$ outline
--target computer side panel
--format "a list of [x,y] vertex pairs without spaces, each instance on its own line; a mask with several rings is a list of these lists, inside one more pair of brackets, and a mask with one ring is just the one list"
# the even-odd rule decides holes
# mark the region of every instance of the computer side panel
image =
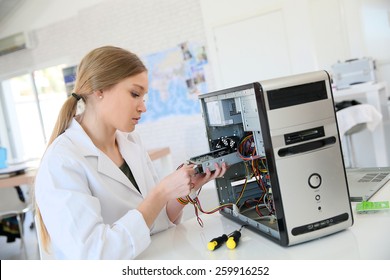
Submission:
[[[200,97],[203,115],[205,121],[210,153],[201,156],[191,157],[190,162],[198,165],[198,170],[202,171],[206,167],[215,162],[221,163],[226,162],[229,167],[223,178],[216,178],[216,185],[220,206],[227,206],[221,209],[221,214],[241,224],[246,224],[251,228],[279,243],[280,236],[272,196],[272,191],[268,174],[267,159],[265,155],[263,133],[260,122],[256,99],[256,94],[260,89],[258,82],[205,94]],[[223,153],[216,157],[212,154],[223,149]]]

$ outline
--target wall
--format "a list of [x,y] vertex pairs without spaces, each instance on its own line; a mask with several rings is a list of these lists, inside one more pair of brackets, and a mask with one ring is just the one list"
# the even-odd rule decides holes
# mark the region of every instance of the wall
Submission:
[[48,0],[18,0],[19,3],[0,21],[0,38],[17,33],[21,31],[38,29],[43,28],[53,23],[67,19],[76,16],[80,10],[96,5],[105,0],[85,0],[81,1],[77,0],[54,0],[56,1]]
[[[219,67],[218,54],[217,48],[222,46],[217,46],[215,40],[215,30],[222,26],[252,18],[278,10],[282,10],[285,28],[288,39],[288,47],[290,58],[286,63],[291,67],[291,73],[304,72],[309,71],[316,67],[316,55],[310,32],[309,15],[307,1],[297,0],[299,1],[285,1],[279,0],[275,1],[259,0],[261,1],[251,0],[242,1],[226,0],[217,0],[213,1],[201,0],[201,3],[205,25],[206,34],[209,48],[210,60],[212,61],[213,71],[216,81],[216,88],[224,88]],[[253,33],[253,37],[259,36],[259,34]],[[231,41],[235,40],[233,33]],[[264,41],[268,38],[260,38]],[[237,56],[241,52],[237,50]],[[245,53],[245,50],[240,51]]]
[[390,14],[390,0],[362,0],[362,7],[361,14],[363,21],[362,27],[363,29],[362,35],[364,39],[366,53],[376,59],[377,73],[378,80],[386,80],[390,88]]
[[[218,32],[221,28],[240,23],[264,15],[273,11],[281,11],[284,21],[284,29],[287,33],[286,40],[286,47],[289,54],[289,60],[285,62],[286,67],[291,74],[313,70],[324,69],[331,72],[331,66],[338,61],[342,61],[353,58],[370,57],[375,59],[377,67],[376,73],[378,81],[385,81],[389,85],[388,94],[390,86],[390,1],[386,0],[278,0],[274,1],[256,0],[237,1],[231,0],[217,0],[211,1],[201,0],[204,21],[210,56],[216,80],[216,88],[222,88],[226,86],[226,80],[233,80],[232,75],[226,75],[226,70],[221,68],[229,57],[225,56],[224,61],[220,61],[220,56],[225,50],[225,46],[218,45]],[[362,166],[375,165],[375,160],[371,159],[369,150],[373,150],[373,144],[370,137],[359,137],[356,146],[367,152],[360,154],[365,158],[363,163],[359,162]],[[260,63],[258,59],[254,58],[245,61],[245,67],[237,63],[236,67],[230,64],[230,68],[236,68],[237,76],[243,73],[249,76],[245,68],[258,69],[268,60],[266,59]],[[236,57],[232,57],[231,61],[238,61],[245,58],[245,51],[253,46],[237,48]],[[233,45],[241,37],[241,33],[237,35],[232,32],[229,36]],[[258,41],[252,40],[259,45],[268,43],[272,38],[261,37]],[[277,58],[279,50],[276,46],[272,54],[272,49],[264,55]],[[272,60],[267,66],[270,70],[271,76],[276,74]],[[257,38],[261,33],[262,26],[258,26],[258,30],[254,30],[252,36]],[[385,122],[385,129],[388,136],[390,132],[390,124]],[[284,69],[279,66],[281,75]],[[234,52],[229,52],[229,55],[234,56]]]
[[[115,0],[111,1],[94,1],[98,3],[73,13],[68,13],[69,17],[57,21],[45,26],[43,22],[35,29],[29,29],[35,40],[35,47],[8,55],[0,57],[0,79],[31,70],[62,63],[77,64],[84,54],[94,47],[108,44],[115,45],[129,49],[141,56],[172,48],[183,42],[189,41],[204,45],[206,41],[199,2],[191,0],[170,0],[164,1],[142,0]],[[162,119],[156,122],[139,125],[137,129],[141,134],[147,148],[170,146],[172,153],[172,162],[175,167],[190,157],[207,151],[207,143],[204,136],[203,121],[200,114],[197,115]],[[44,10],[35,9],[36,14],[34,16],[38,18],[45,15]],[[66,9],[58,5],[55,9]],[[21,15],[25,15],[22,10]],[[17,13],[14,18],[18,18]]]
[[[292,1],[284,0],[269,1],[265,0],[247,0],[243,1],[225,0],[216,0],[212,1],[200,0],[205,24],[205,30],[217,88],[223,87],[218,58],[218,52],[215,40],[215,30],[220,27],[257,16],[278,9],[282,10],[285,22],[285,26],[288,36],[288,46],[290,58],[291,69],[291,73],[296,73],[320,69],[331,70],[331,66],[338,61],[342,61],[353,58],[372,57],[377,61],[377,70],[378,80],[385,81],[390,85],[390,73],[389,68],[390,50],[390,1],[386,0],[299,0]],[[234,40],[234,33],[231,38]]]
[[[169,0],[165,1],[141,0],[88,0],[84,1],[70,0],[35,0],[25,2],[24,6],[0,27],[0,37],[22,30],[30,30],[36,43],[35,48],[6,56],[0,57],[0,79],[31,70],[61,63],[76,64],[86,52],[95,47],[105,44],[112,44],[128,48],[141,55],[168,49],[184,41],[191,41],[206,45],[211,68],[207,76],[210,91],[221,87],[221,83],[217,52],[213,33],[215,28],[277,9],[283,10],[288,39],[288,45],[292,73],[296,73],[318,69],[327,69],[338,60],[342,60],[364,56],[371,56],[377,59],[379,79],[390,82],[390,31],[390,0],[277,0],[273,1],[261,0],[212,0]],[[189,157],[207,151],[201,115],[176,118],[167,118],[154,123],[139,125],[138,129],[148,147],[170,146],[173,152],[173,161],[174,167]]]

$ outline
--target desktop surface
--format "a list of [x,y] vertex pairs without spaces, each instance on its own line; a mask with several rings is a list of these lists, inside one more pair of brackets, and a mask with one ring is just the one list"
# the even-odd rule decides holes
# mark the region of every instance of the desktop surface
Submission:
[[[209,251],[206,246],[210,240],[223,234],[227,234],[240,229],[241,225],[217,213],[209,215],[200,215],[204,223],[203,228],[198,225],[196,218],[192,218],[175,227],[152,236],[152,243],[137,259],[142,259],[219,260],[236,260],[252,259],[285,260],[293,259],[302,260],[373,260],[377,259],[390,260],[390,211],[367,214],[356,214],[356,203],[352,202],[352,206],[354,218],[354,225],[348,229],[317,239],[288,247],[284,247],[265,237],[245,227],[241,231],[241,238],[236,248],[232,250],[223,245],[214,251]],[[388,183],[381,190],[372,197],[371,201],[379,201],[390,200],[390,183]]]

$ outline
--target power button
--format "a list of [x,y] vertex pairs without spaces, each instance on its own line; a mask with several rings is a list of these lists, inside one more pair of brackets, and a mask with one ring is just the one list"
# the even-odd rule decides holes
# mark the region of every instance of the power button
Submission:
[[314,173],[309,176],[308,182],[310,186],[310,187],[315,189],[319,187],[321,185],[322,181],[321,177],[318,173]]

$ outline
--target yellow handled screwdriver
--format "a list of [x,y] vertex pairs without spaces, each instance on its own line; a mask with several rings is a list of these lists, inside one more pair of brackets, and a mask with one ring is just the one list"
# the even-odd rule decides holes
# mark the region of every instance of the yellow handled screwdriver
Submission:
[[228,239],[226,243],[226,245],[229,249],[233,249],[236,248],[237,245],[241,236],[241,234],[239,230],[237,230],[230,234],[229,233]]
[[208,250],[212,251],[218,248],[225,242],[228,240],[228,236],[225,234],[223,234],[223,235],[213,239],[209,242],[207,246]]

